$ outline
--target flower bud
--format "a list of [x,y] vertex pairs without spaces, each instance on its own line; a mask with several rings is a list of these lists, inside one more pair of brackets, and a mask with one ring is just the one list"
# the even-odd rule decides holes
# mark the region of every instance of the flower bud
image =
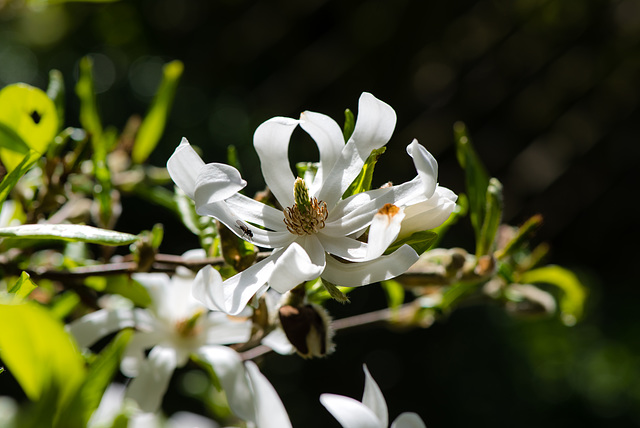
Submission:
[[294,347],[299,355],[304,358],[319,357],[323,357],[334,351],[334,345],[332,341],[333,331],[330,326],[331,318],[323,307],[316,304],[310,304],[295,305],[289,304],[279,307],[279,318],[283,329],[288,339]]

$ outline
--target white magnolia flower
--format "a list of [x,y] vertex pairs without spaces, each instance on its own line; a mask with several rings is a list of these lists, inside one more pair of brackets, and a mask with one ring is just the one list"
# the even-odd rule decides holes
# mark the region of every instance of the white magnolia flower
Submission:
[[233,320],[223,313],[209,311],[199,302],[192,297],[191,288],[194,278],[188,274],[176,274],[172,278],[162,273],[141,273],[132,275],[134,279],[146,287],[152,299],[152,304],[148,309],[120,307],[110,310],[104,309],[89,314],[70,324],[68,328],[80,346],[89,346],[104,336],[127,327],[135,327],[136,331],[128,344],[121,362],[121,371],[126,375],[133,378],[127,389],[127,397],[134,399],[143,412],[153,412],[158,409],[174,370],[185,365],[191,355],[210,363],[218,376],[224,376],[225,366],[217,367],[212,362],[216,354],[236,353],[222,344],[243,343],[250,339],[251,323],[246,320]]
[[[421,227],[433,228],[442,223],[451,213],[455,204],[455,194],[437,185],[437,163],[428,151],[414,141],[407,149],[418,171],[418,176],[410,182],[361,193],[342,199],[345,192],[361,171],[370,153],[386,145],[396,125],[396,115],[391,107],[366,92],[359,99],[358,115],[353,134],[345,144],[340,126],[328,116],[308,111],[301,114],[300,119],[275,117],[260,125],[254,135],[254,145],[260,159],[262,173],[267,185],[284,210],[280,211],[238,193],[246,184],[236,169],[227,165],[215,163],[205,164],[184,138],[167,163],[169,173],[178,187],[194,200],[197,214],[213,216],[239,236],[261,247],[274,249],[269,257],[223,282],[218,272],[210,266],[202,269],[198,274],[201,279],[194,288],[194,296],[208,306],[232,314],[238,314],[256,293],[262,293],[268,286],[283,294],[302,282],[320,277],[334,284],[346,286],[360,286],[395,277],[405,272],[419,257],[414,250],[406,244],[387,256],[383,254],[400,233],[409,234]],[[298,125],[307,132],[318,145],[320,159],[316,173],[296,179],[289,166],[288,151],[291,134]],[[404,228],[405,208],[411,210],[411,220]],[[368,242],[357,240],[367,229]]]
[[[383,395],[380,389],[364,364],[365,380],[365,384],[363,397],[361,402],[349,397],[332,394],[322,394],[319,399],[325,407],[338,421],[345,428],[388,428],[388,409]],[[410,412],[406,412],[399,415],[392,424],[390,428],[426,428],[425,424],[417,414]]]

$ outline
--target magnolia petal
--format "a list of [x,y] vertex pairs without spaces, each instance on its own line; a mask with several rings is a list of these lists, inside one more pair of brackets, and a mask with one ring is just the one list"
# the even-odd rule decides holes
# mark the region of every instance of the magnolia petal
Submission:
[[246,375],[245,369],[242,360],[237,352],[227,347],[221,346],[205,346],[198,349],[194,354],[212,367],[226,395],[231,410],[239,417],[244,420],[255,420],[255,412],[253,402],[250,398],[252,394]]
[[367,252],[366,259],[372,260],[380,256],[386,251],[390,244],[394,242],[400,231],[402,221],[405,215],[402,209],[390,204],[386,205],[375,214],[369,228]]
[[436,188],[437,183],[438,167],[437,161],[425,147],[419,144],[417,140],[414,139],[412,143],[406,147],[407,152],[413,159],[413,161],[423,186],[423,193],[426,198],[430,198],[433,194]]
[[337,160],[330,171],[323,171],[324,181],[321,188],[317,193],[317,198],[325,202],[330,212],[333,208],[341,199],[344,193],[361,171],[368,155],[363,157],[359,152],[355,142],[351,138],[344,147],[339,158]]
[[277,353],[283,355],[287,355],[292,354],[295,350],[293,346],[289,340],[286,336],[285,332],[281,328],[277,328],[271,332],[264,337],[261,341],[262,344],[270,348]]
[[197,208],[196,212],[200,215],[207,215],[215,218],[241,238],[250,241],[256,245],[267,248],[278,248],[286,246],[296,238],[289,231],[278,231],[276,232],[257,228],[249,224],[243,223],[251,232],[251,236],[247,236],[244,230],[239,227],[237,223],[238,219],[242,218],[242,211],[236,212],[224,201],[203,205]]
[[254,396],[256,415],[255,423],[257,427],[264,428],[282,428],[291,427],[291,423],[288,416],[285,408],[276,391],[265,376],[259,370],[256,364],[248,360],[245,364],[247,375],[250,381]]
[[124,397],[133,399],[137,402],[141,410],[145,412],[156,412],[159,408],[163,397],[176,366],[176,354],[174,349],[160,346],[156,346],[150,352],[144,364],[141,365],[138,375],[130,383]]
[[337,256],[349,261],[364,261],[366,257],[368,245],[365,243],[346,236],[330,236],[320,232],[317,236],[326,252]]
[[192,297],[189,291],[194,277],[185,280],[179,275],[175,275],[172,280],[166,273],[137,273],[132,275],[133,279],[141,284],[146,288],[150,295],[152,300],[152,304],[151,308],[158,318],[164,320],[177,321],[189,316],[202,305]]
[[242,179],[238,170],[231,166],[218,163],[209,163],[201,168],[195,183],[194,199],[196,208],[207,203],[219,202],[232,196],[246,186],[246,181]]
[[389,255],[383,256],[371,261],[355,263],[343,263],[332,257],[327,257],[325,269],[321,276],[334,284],[344,286],[361,286],[393,278],[403,273],[418,260],[418,255],[409,245],[404,245],[397,250]]
[[317,237],[312,235],[300,238],[297,242],[290,244],[278,258],[275,263],[275,267],[269,279],[269,287],[283,294],[302,282],[314,279],[320,276],[325,266],[325,252]]
[[304,130],[311,136],[318,146],[320,161],[321,166],[310,189],[311,196],[315,196],[314,190],[321,188],[322,184],[324,180],[323,176],[331,170],[339,157],[345,144],[343,134],[339,125],[331,118],[323,114],[306,111],[300,115],[300,126]]
[[379,387],[371,375],[366,365],[362,365],[365,373],[365,383],[362,403],[370,409],[372,410],[383,427],[387,427],[388,423],[388,411],[385,399]]
[[128,327],[134,327],[135,323],[135,319],[134,312],[130,309],[122,309],[112,310],[99,310],[89,314],[69,324],[67,328],[69,332],[75,339],[77,343],[80,347],[88,347],[105,336],[112,333]]
[[195,190],[195,184],[200,170],[205,164],[204,162],[191,146],[186,138],[182,138],[181,142],[167,162],[167,168],[170,175],[175,184],[188,196],[193,199]]
[[206,335],[206,343],[209,345],[218,345],[227,344],[244,343],[248,341],[251,335],[251,331],[252,325],[250,319],[236,318],[232,318],[221,312],[211,312],[207,314],[207,318],[203,323],[203,329]]
[[210,309],[219,310],[231,315],[237,315],[243,310],[252,297],[268,280],[274,269],[275,262],[280,253],[275,250],[269,257],[230,278],[223,282],[219,272],[210,266],[206,266],[199,271],[194,282],[192,290],[194,297]]
[[121,360],[120,367],[121,371],[127,376],[132,377],[137,377],[145,360],[145,351],[160,343],[163,339],[162,333],[157,332],[136,332],[128,343]]
[[281,117],[274,117],[261,124],[256,130],[254,134],[254,146],[260,159],[262,173],[266,183],[270,190],[283,207],[288,207],[294,205],[293,188],[295,178],[293,174],[289,163],[288,150],[291,134],[298,124],[298,120]]
[[411,412],[406,412],[401,414],[395,419],[390,428],[426,428],[425,424],[418,414]]
[[448,189],[438,186],[432,197],[425,201],[406,207],[404,211],[406,215],[402,222],[401,229],[399,236],[401,238],[408,236],[415,232],[434,229],[444,223],[449,217],[455,208],[456,205],[457,195]]
[[323,393],[320,397],[320,401],[325,408],[336,418],[343,428],[386,428],[386,426],[379,420],[374,412],[362,403],[352,398],[340,395]]
[[395,128],[397,118],[395,112],[392,107],[376,98],[372,94],[364,92],[360,97],[358,107],[358,114],[353,134],[350,139],[355,141],[361,157],[365,159],[368,157],[372,150],[377,149],[385,145],[389,140]]
[[282,211],[238,193],[226,200],[227,204],[231,210],[242,215],[242,220],[276,231],[286,231],[286,226],[284,223],[284,216]]

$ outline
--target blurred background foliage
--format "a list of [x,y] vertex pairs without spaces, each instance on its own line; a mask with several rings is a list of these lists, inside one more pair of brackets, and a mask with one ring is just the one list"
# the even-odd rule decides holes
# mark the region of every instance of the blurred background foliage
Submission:
[[[452,126],[463,120],[488,171],[505,185],[505,222],[517,225],[538,212],[546,219],[536,239],[551,244],[550,261],[574,270],[591,291],[584,320],[570,329],[555,320],[529,320],[510,317],[501,309],[483,306],[463,308],[425,330],[394,332],[382,327],[342,332],[336,337],[337,353],[323,360],[303,361],[298,357],[266,356],[263,369],[278,391],[295,426],[316,427],[337,426],[317,400],[322,391],[361,397],[363,380],[361,365],[365,361],[387,397],[391,417],[409,409],[419,412],[430,428],[478,426],[640,426],[640,327],[638,282],[631,269],[638,255],[637,212],[630,205],[637,194],[640,126],[640,0],[462,0],[454,1],[223,0],[215,1],[143,0],[112,2],[82,2],[0,0],[0,87],[20,81],[45,89],[50,69],[61,70],[67,88],[66,125],[78,126],[79,103],[72,90],[78,80],[80,59],[87,54],[92,57],[102,121],[122,129],[132,115],[144,115],[160,81],[164,64],[178,58],[185,66],[162,142],[148,160],[161,167],[184,135],[201,148],[206,161],[226,161],[226,146],[235,144],[250,193],[263,187],[251,138],[256,125],[275,115],[296,117],[304,108],[325,113],[342,122],[344,108],[356,109],[359,94],[366,90],[390,104],[398,113],[398,127],[375,173],[379,180],[405,181],[415,173],[404,148],[415,137],[439,159],[441,184],[461,193],[465,178],[455,159]],[[114,229],[135,234],[159,222],[166,226],[161,251],[178,255],[199,243],[170,213],[134,197],[123,197],[123,213]],[[336,318],[385,306],[384,295],[378,286],[353,291],[349,306],[328,305]],[[200,373],[186,370],[173,377],[173,386],[189,396],[209,392]],[[465,219],[448,233],[441,245],[473,249],[473,231]],[[293,157],[309,161],[310,143],[297,131]],[[199,407],[198,400],[182,402],[166,396],[166,411]]]

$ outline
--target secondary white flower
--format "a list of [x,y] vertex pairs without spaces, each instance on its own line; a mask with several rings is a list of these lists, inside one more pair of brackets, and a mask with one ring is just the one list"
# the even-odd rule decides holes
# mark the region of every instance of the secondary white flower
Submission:
[[[222,344],[243,343],[250,339],[251,323],[246,320],[233,320],[223,313],[209,311],[199,302],[192,297],[191,288],[194,277],[188,274],[176,274],[172,278],[162,273],[139,273],[132,277],[146,287],[152,299],[152,305],[146,309],[122,308],[96,311],[70,324],[69,329],[80,346],[88,346],[110,333],[129,327],[135,327],[136,331],[127,346],[121,365],[122,372],[133,379],[128,386],[126,395],[136,401],[143,412],[153,412],[159,408],[163,396],[175,368],[185,365],[191,355],[210,363],[216,354],[236,353]],[[224,376],[225,367],[212,365],[217,375]]]
[[[243,239],[249,239],[257,246],[274,249],[269,257],[223,282],[218,272],[210,266],[202,269],[198,274],[201,279],[194,288],[194,296],[209,307],[233,314],[239,313],[256,293],[261,293],[269,286],[282,294],[305,281],[321,277],[337,285],[360,286],[402,275],[419,257],[411,247],[405,245],[388,255],[382,255],[400,233],[405,207],[415,206],[422,219],[405,228],[410,234],[410,229],[425,224],[435,228],[446,219],[453,209],[455,197],[452,192],[437,191],[437,163],[427,151],[415,141],[408,147],[419,175],[411,182],[361,193],[342,199],[345,192],[361,171],[370,153],[386,144],[395,128],[396,115],[391,107],[366,92],[359,99],[358,115],[353,134],[345,145],[341,127],[326,115],[305,111],[299,119],[275,117],[260,125],[254,135],[254,145],[260,159],[262,173],[267,185],[284,210],[278,210],[237,193],[246,183],[235,169],[227,165],[212,163],[206,165],[184,138],[167,164],[170,175],[179,188],[194,199],[198,214],[216,218]],[[317,171],[303,179],[295,177],[289,166],[288,151],[291,134],[298,125],[317,143],[320,157]],[[357,240],[368,229],[368,242]],[[432,200],[428,209],[417,205]]]
[[[349,397],[333,394],[322,394],[319,399],[325,407],[338,421],[345,428],[388,428],[388,409],[383,395],[380,389],[364,364],[365,380],[365,384],[363,397],[361,402]],[[398,416],[391,425],[391,428],[426,428],[425,424],[417,414],[410,412],[405,412]]]

